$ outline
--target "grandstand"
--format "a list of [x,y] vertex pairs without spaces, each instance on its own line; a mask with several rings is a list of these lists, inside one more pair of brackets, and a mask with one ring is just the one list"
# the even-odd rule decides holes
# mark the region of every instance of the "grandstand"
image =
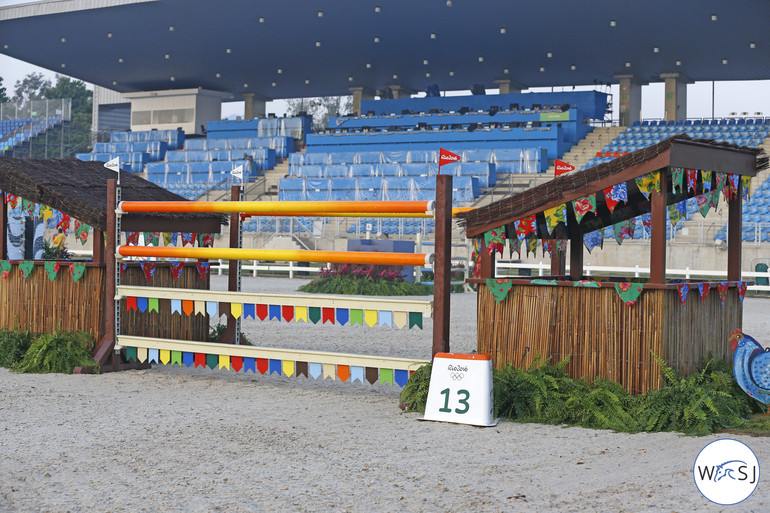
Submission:
[[[22,102],[12,102],[0,103],[0,155],[9,156],[31,156],[33,142],[48,131],[62,126],[70,122],[71,99],[58,99],[56,100],[38,100]],[[61,146],[57,143],[57,148]]]

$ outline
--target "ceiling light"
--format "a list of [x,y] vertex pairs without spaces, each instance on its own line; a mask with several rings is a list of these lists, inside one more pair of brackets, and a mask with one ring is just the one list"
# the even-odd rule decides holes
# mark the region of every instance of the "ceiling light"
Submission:
[[726,59],[722,59],[722,64],[727,64],[728,62],[728,60]]
[[630,68],[631,67],[631,63],[630,62],[626,62],[625,65],[626,68]]
[[263,17],[259,17],[258,19],[259,23],[263,23],[265,22],[265,18]]
[[352,82],[353,80],[353,76],[349,76],[348,79],[349,82]]
[[283,72],[284,71],[280,68],[278,68],[277,71],[278,74],[282,74]]
[[380,42],[380,38],[377,36],[375,36],[374,39],[374,43],[378,43]]
[[553,56],[552,52],[547,52],[547,58],[552,58]]
[[244,83],[243,86],[244,88],[248,88],[248,83]]
[[66,37],[61,37],[60,41],[63,43],[67,42],[66,41]]
[[610,20],[610,25],[611,27],[615,27],[616,25],[616,21],[614,20]]
[[231,54],[232,52],[231,48],[226,48],[226,52],[227,54]]
[[450,76],[454,76],[455,72],[454,74],[454,71],[450,71],[449,74]]
[[681,60],[676,60],[675,62],[676,66],[681,66],[682,62]]
[[749,45],[749,47],[753,49],[756,48],[756,43],[752,42],[750,42]]
[[375,10],[376,14],[377,13],[381,12],[381,7],[379,6],[375,6],[374,10]]
[[393,74],[393,78],[394,80],[398,79],[398,75],[397,74]]
[[8,44],[4,44],[3,47],[4,49],[8,49],[9,48]]
[[500,30],[500,34],[506,34],[506,29],[505,27],[501,27]]
[[119,63],[123,63],[124,61],[124,59],[123,58],[119,58],[118,61]]
[[175,29],[173,25],[171,26],[169,26],[169,31],[174,31],[174,29]]
[[170,54],[166,53],[164,56],[166,60],[170,59]]
[[220,73],[216,73],[216,78],[221,78],[221,74]]
[[372,67],[371,63],[366,63],[366,68],[369,69]]
[[429,63],[428,59],[424,59],[423,61],[423,65],[428,65]]
[[308,79],[306,79],[305,82],[306,85],[310,84],[310,80]]
[[430,33],[430,38],[432,39],[436,39],[436,34],[434,33]]
[[432,75],[428,72],[426,72],[425,76],[427,77],[425,78],[430,78],[430,75]]
[[452,0],[446,0],[446,6],[448,7],[452,7],[453,3]]
[[717,19],[718,19],[716,14],[712,14],[711,16],[711,20],[713,21],[717,21]]
[[276,82],[272,82],[271,86],[274,87],[276,87],[277,83],[276,85]]
[[572,70],[576,70],[576,65],[571,65],[570,69]]
[[175,81],[175,77],[173,75],[170,77],[170,81],[173,81],[171,82]]
[[62,63],[61,66],[61,68],[66,68],[66,64],[64,63]]
[[503,71],[504,74],[509,74],[509,69],[507,68],[506,67]]
[[540,72],[545,72],[545,67],[540,67]]
[[659,53],[659,47],[655,46],[654,48],[653,46],[653,52],[655,53]]
[[117,81],[113,80],[112,83],[112,85],[117,85]]
[[107,38],[112,38],[113,36],[114,35],[110,32],[107,33]]
[[483,56],[479,56],[478,59],[479,62],[484,62],[484,60]]
[[317,14],[318,17],[321,18],[324,16],[324,15],[323,11],[318,11]]
[[321,46],[321,42],[320,41],[316,41],[315,44],[316,47],[320,47]]

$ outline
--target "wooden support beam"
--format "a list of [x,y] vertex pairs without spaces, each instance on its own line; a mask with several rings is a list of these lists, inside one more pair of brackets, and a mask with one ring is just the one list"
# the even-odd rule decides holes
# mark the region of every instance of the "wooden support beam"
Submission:
[[92,243],[93,259],[93,263],[103,265],[105,262],[105,232],[101,230],[96,230],[95,228],[93,235]]
[[728,208],[728,225],[727,244],[728,248],[727,263],[727,281],[737,281],[741,280],[742,241],[742,185],[739,180],[737,192],[737,197],[730,200]]
[[435,234],[434,287],[434,307],[432,357],[441,352],[449,352],[450,348],[449,329],[450,325],[451,257],[452,188],[453,180],[452,175],[437,175],[436,180]]
[[[239,242],[240,216],[237,212],[230,213],[229,226],[229,247],[236,249],[240,247]],[[227,315],[227,325],[226,329],[218,341],[224,343],[237,343],[237,323],[235,318],[231,315]],[[238,267],[239,261],[230,259],[228,262],[228,291],[233,292],[238,291]],[[236,202],[240,200],[240,194],[241,190],[240,186],[231,186],[231,201]]]
[[580,281],[583,277],[583,267],[584,247],[582,234],[578,233],[570,237],[570,246],[569,250],[570,254],[570,271],[569,278],[573,281]]
[[650,278],[649,283],[654,284],[661,284],[665,283],[666,271],[666,240],[667,222],[666,218],[669,174],[667,167],[660,170],[660,179],[661,189],[660,193],[653,191],[651,194],[651,231],[650,254]]
[[107,366],[111,364],[116,366],[120,363],[116,361],[110,361],[115,343],[115,328],[116,324],[115,311],[116,281],[116,217],[114,213],[116,205],[116,192],[117,182],[114,178],[107,181],[107,235],[104,259],[106,267],[105,272],[105,292],[101,302],[104,313],[104,322],[105,334],[95,349],[94,360],[101,366]]
[[7,223],[8,205],[7,205],[5,193],[2,193],[2,214],[0,218],[0,259],[5,260],[7,259]]

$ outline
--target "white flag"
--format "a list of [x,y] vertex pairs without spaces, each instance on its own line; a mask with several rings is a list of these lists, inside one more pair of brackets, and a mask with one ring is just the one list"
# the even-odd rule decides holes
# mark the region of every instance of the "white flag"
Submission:
[[119,157],[116,157],[104,164],[104,167],[114,171],[119,172],[120,170],[120,164]]
[[242,181],[243,181],[243,166],[239,165],[231,171],[231,175],[238,178]]

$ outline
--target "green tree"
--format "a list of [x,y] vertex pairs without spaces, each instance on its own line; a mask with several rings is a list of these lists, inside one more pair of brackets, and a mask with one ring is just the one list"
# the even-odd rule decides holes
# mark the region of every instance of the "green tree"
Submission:
[[14,95],[12,99],[17,102],[22,103],[32,100],[38,100],[43,98],[46,90],[50,88],[52,84],[50,80],[45,78],[42,73],[33,72],[25,76],[22,80],[18,80],[14,87]]
[[8,102],[9,100],[8,95],[7,97],[6,89],[3,85],[3,79],[4,78],[0,77],[0,103]]
[[93,92],[87,89],[84,82],[56,74],[56,84],[43,90],[43,98],[50,100],[71,98],[71,120],[65,136],[68,140],[68,146],[75,151],[86,152],[90,143],[92,120],[92,106]]
[[318,131],[328,128],[329,118],[344,115],[350,113],[352,106],[352,96],[329,96],[325,97],[291,99],[287,100],[287,115],[297,115],[303,110],[313,117],[313,130]]

